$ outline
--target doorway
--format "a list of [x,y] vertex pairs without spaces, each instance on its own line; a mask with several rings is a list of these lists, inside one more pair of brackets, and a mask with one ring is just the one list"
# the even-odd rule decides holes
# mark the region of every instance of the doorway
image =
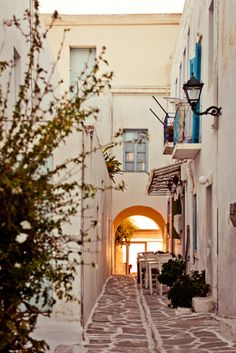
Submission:
[[126,274],[130,273],[133,274],[137,273],[137,254],[141,252],[148,252],[146,251],[154,252],[159,250],[163,251],[164,246],[163,237],[163,231],[157,222],[155,218],[153,219],[149,217],[136,213],[128,217],[121,219],[120,223],[116,225],[115,236],[115,274]]
[[206,275],[206,280],[211,286],[212,287],[213,264],[212,263],[212,246],[213,248],[212,239],[212,191],[212,187],[210,184],[206,189],[206,242],[207,240],[206,249],[207,268]]
[[145,252],[146,245],[143,241],[143,243],[130,243],[129,250],[129,257],[128,255],[129,261],[129,266],[132,266],[130,270],[130,273],[137,273],[137,254],[141,252]]

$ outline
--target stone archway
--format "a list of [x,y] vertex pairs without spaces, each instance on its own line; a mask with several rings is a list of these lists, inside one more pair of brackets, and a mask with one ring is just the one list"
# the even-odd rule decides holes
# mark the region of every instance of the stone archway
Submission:
[[164,235],[165,231],[165,221],[162,215],[157,211],[150,207],[144,206],[133,206],[123,210],[117,215],[113,221],[114,231],[115,232],[118,226],[121,222],[124,219],[134,215],[141,215],[150,218],[158,224],[161,230],[163,235]]
[[[135,206],[129,207],[123,210],[117,215],[113,221],[113,230],[115,235],[115,233],[117,228],[122,221],[124,219],[135,215],[144,216],[151,219],[158,224],[159,227],[162,234],[163,242],[163,249],[167,248],[166,247],[166,240],[165,221],[163,216],[157,211],[150,207],[137,205],[139,206]],[[119,273],[119,270],[117,270],[118,266],[122,262],[122,266],[124,266],[124,259],[123,261],[120,260],[122,256],[121,253],[123,247],[122,246],[120,250],[116,247],[115,246],[114,253],[114,257],[115,273]],[[129,273],[127,272],[128,264],[127,260],[129,257],[127,251],[129,251],[127,247],[126,248],[126,273]],[[123,272],[119,274],[124,274]],[[124,269],[121,270],[124,271]]]

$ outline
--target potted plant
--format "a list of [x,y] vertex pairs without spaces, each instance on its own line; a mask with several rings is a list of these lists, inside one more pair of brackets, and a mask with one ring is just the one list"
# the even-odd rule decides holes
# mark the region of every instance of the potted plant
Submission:
[[171,124],[167,126],[167,141],[169,142],[173,142],[174,140],[174,126],[175,125]]
[[124,245],[129,245],[134,233],[137,228],[132,221],[128,218],[127,218],[123,220],[117,228],[115,235],[115,244],[123,246]]
[[179,256],[169,260],[168,262],[163,264],[161,273],[158,277],[158,281],[163,284],[167,285],[168,287],[172,287],[174,282],[182,275],[183,275],[185,267],[184,261],[180,255]]
[[197,272],[199,271],[194,271],[188,275],[181,275],[173,284],[168,293],[168,299],[170,300],[171,304],[174,308],[180,307],[184,307],[191,308],[192,306],[192,299],[195,297],[206,297],[210,289],[210,285],[206,284],[205,277],[205,271]]
[[210,312],[214,310],[214,304],[213,300],[211,296],[207,296],[210,290],[210,285],[205,283],[205,271],[203,271],[199,274],[196,270],[192,275],[194,280],[195,291],[194,295],[192,299],[192,306],[194,311],[197,312]]

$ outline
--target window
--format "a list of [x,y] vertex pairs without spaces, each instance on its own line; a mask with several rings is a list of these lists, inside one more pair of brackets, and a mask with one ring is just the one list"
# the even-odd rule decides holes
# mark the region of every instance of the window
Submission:
[[[201,79],[201,42],[197,42],[195,45],[195,57],[190,60],[190,74],[194,73],[195,78],[200,81]],[[201,140],[200,121],[200,116],[196,114],[193,114],[192,123],[192,143],[199,143]],[[200,102],[199,101],[195,110],[200,111]]]
[[78,88],[78,84],[81,77],[82,72],[86,74],[89,74],[95,63],[96,53],[96,48],[70,48],[70,84],[75,87],[77,88],[74,91],[75,94]]
[[124,131],[124,172],[143,172],[147,171],[147,144],[148,130],[140,130],[142,129],[136,130],[128,129]]

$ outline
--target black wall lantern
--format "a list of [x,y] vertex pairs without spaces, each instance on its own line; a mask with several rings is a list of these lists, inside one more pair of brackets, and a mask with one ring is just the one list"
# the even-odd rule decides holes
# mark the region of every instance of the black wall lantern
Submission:
[[183,89],[185,93],[187,100],[190,105],[193,112],[198,115],[205,115],[209,114],[210,115],[217,116],[221,114],[221,107],[219,108],[215,106],[211,106],[208,108],[203,112],[197,112],[196,110],[198,101],[199,101],[201,94],[202,88],[204,84],[195,78],[193,73],[192,72],[192,77],[183,85]]

